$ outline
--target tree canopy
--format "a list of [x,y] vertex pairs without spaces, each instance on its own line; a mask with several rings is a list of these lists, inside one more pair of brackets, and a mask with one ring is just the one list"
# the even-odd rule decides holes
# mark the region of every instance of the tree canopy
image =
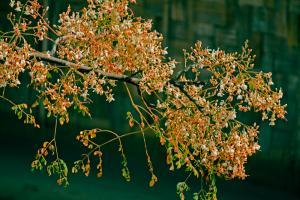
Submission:
[[[199,41],[191,48],[182,52],[183,63],[168,57],[167,49],[162,46],[163,36],[152,29],[152,22],[135,16],[128,5],[136,0],[87,0],[87,6],[78,12],[72,11],[71,7],[59,15],[59,24],[50,24],[47,18],[48,7],[44,7],[36,0],[29,0],[24,3],[11,0],[10,5],[15,11],[7,16],[13,30],[0,33],[0,79],[1,99],[9,103],[19,119],[37,128],[41,127],[33,114],[38,105],[44,107],[48,116],[55,119],[55,129],[52,140],[44,142],[38,150],[32,165],[33,169],[46,170],[49,175],[55,175],[59,185],[68,185],[68,171],[75,173],[82,172],[88,177],[91,169],[91,159],[97,159],[97,177],[102,177],[102,149],[107,143],[118,142],[122,161],[122,176],[130,182],[130,172],[122,142],[123,138],[135,134],[142,134],[150,176],[149,187],[154,186],[158,179],[155,173],[144,135],[146,130],[157,136],[167,153],[166,160],[171,170],[185,168],[188,176],[186,180],[177,184],[177,191],[181,199],[189,188],[186,182],[190,176],[205,179],[206,185],[194,194],[194,199],[217,199],[216,176],[228,179],[238,178],[243,179],[247,176],[244,168],[247,158],[259,150],[258,138],[259,128],[258,123],[246,124],[242,119],[243,113],[254,112],[260,113],[263,120],[267,120],[272,127],[278,119],[285,119],[285,105],[281,104],[282,91],[273,87],[272,74],[254,70],[254,56],[246,42],[240,53],[228,53],[224,51],[204,48]],[[68,125],[70,118],[70,110],[76,110],[80,115],[91,116],[88,106],[93,103],[90,98],[93,93],[103,96],[108,103],[119,100],[114,98],[116,85],[121,85],[130,98],[132,109],[127,112],[128,123],[133,132],[120,134],[97,127],[91,130],[83,130],[75,137],[88,151],[71,167],[60,157],[56,142],[57,126]],[[8,99],[5,94],[5,89],[13,89],[24,83],[19,78],[21,73],[28,74],[30,79],[29,88],[38,94],[34,103],[25,102],[21,104],[14,103],[14,99]],[[46,52],[39,51],[36,44],[46,40],[53,43],[53,48]],[[96,139],[104,133],[111,134],[114,138],[99,144]],[[138,91],[138,102],[133,98],[132,87]]]

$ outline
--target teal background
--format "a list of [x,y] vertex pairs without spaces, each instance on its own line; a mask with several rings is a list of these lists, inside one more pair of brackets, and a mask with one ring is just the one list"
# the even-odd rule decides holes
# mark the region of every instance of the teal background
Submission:
[[[250,158],[246,167],[249,177],[244,181],[235,180],[231,181],[218,180],[219,199],[300,199],[300,80],[300,0],[294,0],[138,0],[137,4],[132,7],[137,16],[153,19],[154,28],[165,35],[164,46],[168,46],[169,54],[181,62],[181,49],[188,49],[197,40],[201,40],[206,47],[213,48],[219,48],[229,51],[238,51],[247,38],[257,57],[256,67],[264,71],[273,71],[275,87],[282,87],[284,94],[283,102],[288,104],[288,122],[280,122],[273,128],[259,121],[261,127],[260,142],[262,147],[260,152]],[[71,185],[67,188],[62,188],[56,185],[54,177],[49,177],[43,172],[30,172],[30,164],[39,145],[46,139],[50,138],[53,131],[53,121],[45,118],[43,110],[39,111],[38,116],[42,126],[40,130],[22,124],[10,110],[6,102],[0,102],[0,199],[8,200],[19,199],[151,199],[176,199],[176,183],[185,179],[184,171],[169,172],[165,163],[164,150],[159,144],[156,138],[151,135],[147,135],[149,150],[154,162],[154,167],[159,179],[158,184],[153,188],[147,187],[150,176],[148,172],[143,149],[142,137],[134,136],[123,141],[133,179],[131,183],[126,183],[120,173],[120,157],[116,150],[118,145],[113,144],[107,147],[104,153],[104,177],[100,179],[95,178],[92,173],[89,178],[78,175],[69,177]],[[112,129],[122,133],[130,130],[126,118],[126,112],[131,109],[128,97],[122,92],[123,88],[119,88],[116,92],[117,101],[108,105],[102,97],[94,97],[95,103],[90,107],[94,114],[93,119],[84,118],[75,115],[71,117],[71,123],[66,127],[59,127],[59,149],[63,158],[71,165],[73,161],[78,159],[83,150],[75,140],[76,134],[82,129],[99,127]],[[52,23],[56,23],[58,14],[71,4],[73,9],[80,9],[83,5],[82,1],[44,0],[44,4],[50,6],[49,18]],[[8,96],[16,99],[19,103],[32,100],[33,93],[25,85],[16,90],[8,90]],[[0,5],[0,30],[6,30],[10,27],[5,22],[5,17],[9,10],[8,6],[9,0],[1,0]],[[200,180],[191,179],[189,183],[195,191]],[[43,43],[39,47],[45,51],[51,44]]]

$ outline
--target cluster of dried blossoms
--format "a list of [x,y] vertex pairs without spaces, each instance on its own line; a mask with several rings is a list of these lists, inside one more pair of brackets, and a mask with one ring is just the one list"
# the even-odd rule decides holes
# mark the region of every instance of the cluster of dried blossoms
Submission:
[[[286,106],[281,104],[282,92],[271,88],[272,82],[271,73],[256,72],[253,68],[254,58],[246,44],[241,54],[235,53],[228,54],[223,51],[204,49],[199,41],[190,51],[184,51],[184,69],[179,70],[178,74],[173,74],[176,62],[165,57],[168,52],[162,46],[162,35],[152,30],[151,22],[134,16],[128,5],[132,0],[113,0],[109,1],[87,0],[87,6],[79,12],[73,12],[70,7],[59,16],[59,24],[51,26],[45,16],[49,8],[44,8],[35,0],[30,0],[23,4],[18,1],[11,1],[10,5],[16,10],[16,14],[10,14],[9,19],[13,27],[12,31],[0,34],[0,86],[4,90],[1,99],[9,101],[20,119],[25,113],[28,122],[37,126],[31,110],[40,104],[47,110],[47,116],[55,118],[55,132],[52,140],[43,144],[32,164],[33,169],[41,169],[46,166],[49,174],[58,174],[58,184],[67,184],[68,166],[59,156],[56,141],[56,130],[58,123],[62,125],[69,122],[70,108],[76,109],[84,115],[90,115],[87,105],[91,103],[89,96],[93,93],[105,96],[108,102],[114,101],[113,87],[123,81],[135,113],[128,112],[129,127],[138,127],[138,131],[120,135],[111,131],[96,129],[83,131],[76,137],[88,150],[81,160],[76,161],[71,172],[76,173],[81,170],[87,177],[90,173],[91,165],[90,158],[93,154],[98,160],[98,177],[102,177],[102,147],[111,142],[118,141],[122,160],[122,174],[127,180],[131,180],[121,138],[139,133],[143,136],[146,157],[151,177],[149,185],[153,186],[157,181],[144,135],[147,128],[159,136],[161,144],[167,148],[167,161],[171,169],[184,167],[197,177],[201,176],[211,181],[211,186],[206,193],[195,193],[194,198],[216,199],[216,193],[214,175],[229,179],[246,177],[244,166],[248,157],[259,149],[258,138],[259,127],[255,124],[249,125],[239,119],[240,113],[253,111],[262,113],[262,120],[269,120],[270,125],[274,125],[277,118],[284,119]],[[19,77],[21,72],[28,72],[31,79],[30,86],[38,93],[38,97],[30,108],[30,114],[26,114],[27,104],[17,105],[5,97],[5,88],[14,88],[21,84]],[[46,53],[39,52],[29,44],[33,37],[36,42],[48,40],[53,42],[53,49]],[[138,88],[141,105],[136,103],[127,84],[131,84]],[[96,141],[98,133],[112,133],[112,139],[100,144]],[[178,192],[182,200],[188,187],[185,182],[178,184]],[[147,100],[149,96],[155,97],[159,100],[154,107]],[[55,156],[52,162],[47,161],[49,151]],[[50,30],[58,39],[52,39],[47,34]]]

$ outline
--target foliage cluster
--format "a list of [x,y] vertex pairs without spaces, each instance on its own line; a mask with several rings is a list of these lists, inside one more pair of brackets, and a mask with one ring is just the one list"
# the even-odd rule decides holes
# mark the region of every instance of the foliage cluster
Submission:
[[[10,103],[19,119],[25,118],[24,122],[39,127],[32,112],[39,104],[46,110],[47,116],[55,118],[55,129],[52,140],[43,143],[32,163],[32,168],[40,170],[45,169],[49,175],[57,175],[57,184],[68,185],[68,172],[70,168],[73,173],[83,172],[88,177],[92,168],[90,159],[97,159],[98,178],[102,176],[102,147],[112,142],[118,142],[122,163],[122,174],[126,180],[130,181],[130,173],[122,143],[122,138],[137,134],[142,134],[150,176],[149,187],[154,186],[158,179],[155,173],[144,135],[146,130],[156,135],[167,153],[166,160],[171,170],[183,168],[188,172],[188,178],[183,182],[178,183],[177,189],[180,199],[184,199],[184,192],[190,189],[187,184],[189,176],[194,176],[205,180],[207,186],[201,188],[199,192],[194,194],[194,199],[217,199],[216,176],[228,179],[239,178],[243,179],[247,176],[244,168],[247,158],[259,150],[258,138],[259,128],[257,124],[245,124],[239,117],[245,112],[260,112],[263,120],[268,120],[270,125],[275,125],[276,119],[285,119],[285,105],[281,104],[282,93],[280,89],[274,89],[271,74],[257,71],[253,68],[254,57],[246,42],[241,53],[227,53],[222,50],[214,50],[203,48],[201,42],[197,42],[191,49],[183,51],[183,62],[179,63],[167,56],[167,49],[162,47],[163,36],[152,29],[151,21],[136,17],[128,6],[135,0],[87,0],[87,6],[78,12],[72,11],[71,7],[59,15],[59,24],[51,25],[46,16],[48,9],[43,7],[37,0],[29,0],[25,3],[11,0],[10,5],[15,11],[7,16],[13,28],[8,32],[0,32],[0,87],[3,91],[0,98]],[[88,105],[92,103],[90,97],[92,93],[104,96],[108,102],[114,101],[114,87],[123,83],[133,109],[127,113],[129,126],[136,131],[119,135],[112,131],[98,128],[81,131],[76,138],[87,150],[80,160],[76,161],[73,167],[69,167],[59,156],[56,140],[57,126],[69,123],[71,109],[77,110],[79,114],[91,116]],[[27,73],[31,80],[29,87],[37,92],[38,96],[33,104],[16,104],[5,96],[5,89],[18,87],[22,83],[19,79],[21,73]],[[34,48],[34,44],[48,40],[54,44],[50,52],[41,52]],[[113,138],[103,143],[97,143],[97,138],[103,134],[111,134]],[[129,84],[138,90],[140,104],[136,102]],[[149,102],[149,97],[156,98],[157,102]],[[55,36],[51,38],[49,32]]]

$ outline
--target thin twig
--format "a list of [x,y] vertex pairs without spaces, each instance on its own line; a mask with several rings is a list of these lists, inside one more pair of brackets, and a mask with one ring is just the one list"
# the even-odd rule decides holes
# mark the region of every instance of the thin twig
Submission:
[[54,42],[54,44],[50,53],[51,56],[54,56],[56,52],[58,44],[62,39],[63,38],[58,37]]
[[203,107],[199,105],[195,99],[184,89],[184,86],[173,80],[172,79],[170,83],[179,89],[190,101],[194,103],[196,107],[200,110],[202,110]]

